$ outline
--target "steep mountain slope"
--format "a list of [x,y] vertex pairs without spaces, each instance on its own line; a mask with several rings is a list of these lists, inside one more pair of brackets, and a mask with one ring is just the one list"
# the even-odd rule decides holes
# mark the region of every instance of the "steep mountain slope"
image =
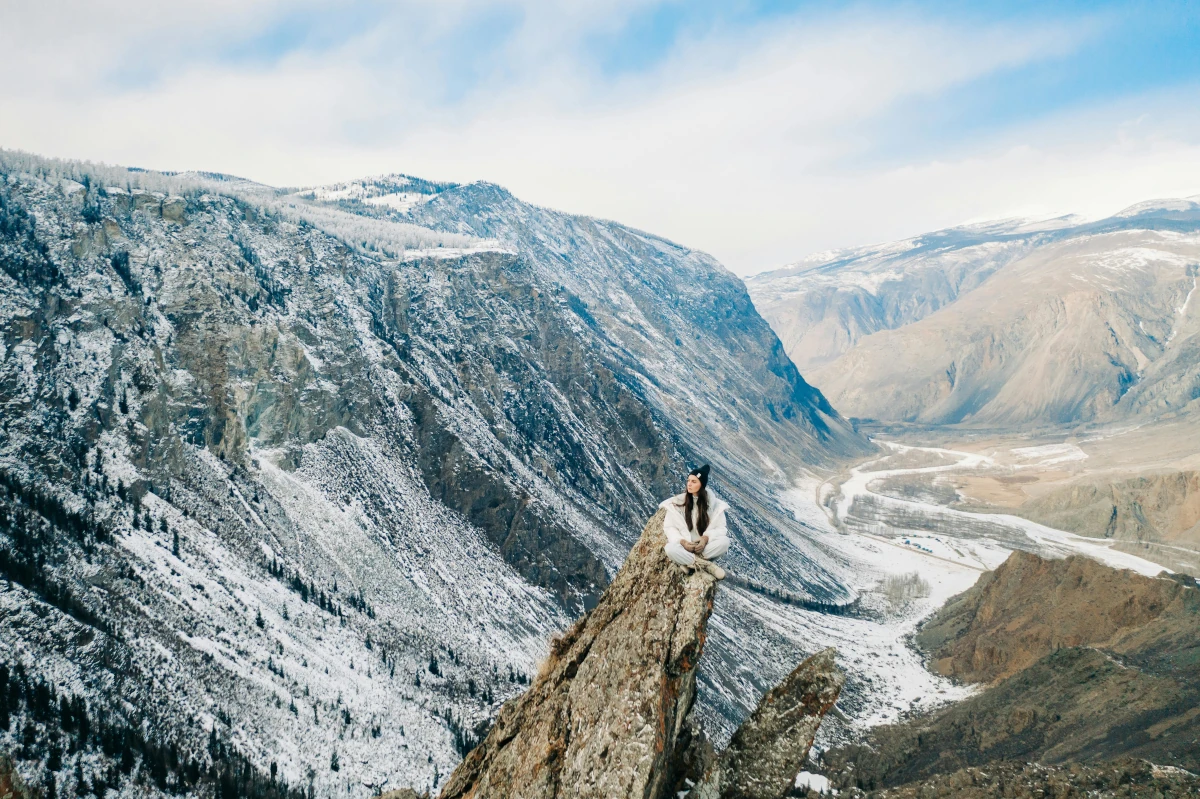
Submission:
[[1188,200],[1141,204],[1106,220],[1088,223],[1066,218],[1035,225],[1007,223],[953,229],[886,246],[824,255],[747,281],[757,306],[779,332],[793,358],[846,414],[889,421],[1000,426],[1055,425],[1154,417],[1186,411],[1200,395],[1200,313],[1193,299],[1200,276],[1200,203]]
[[1007,561],[930,619],[916,638],[936,670],[991,685],[967,700],[902,724],[877,728],[867,742],[827,753],[826,764],[842,784],[870,788],[895,785],[1001,760],[1035,761],[1050,764],[1103,761],[1119,757],[1137,757],[1195,772],[1200,766],[1200,739],[1196,732],[1197,701],[1200,697],[1200,591],[1190,578],[1146,577],[1078,557],[1052,561],[1015,551]]
[[1132,541],[1162,541],[1176,552],[1195,548],[1200,541],[1200,472],[1187,470],[1176,472],[1154,472],[1144,475],[1105,480],[1086,478],[1049,492],[1020,506],[1017,510],[1021,515],[1059,529]]
[[1094,646],[1125,655],[1146,649],[1146,638],[1168,640],[1182,645],[1173,655],[1184,665],[1196,666],[1200,639],[1192,640],[1189,631],[1200,609],[1200,595],[1195,586],[1163,577],[1153,578],[1113,568],[1080,556],[1051,561],[1026,552],[1016,551],[998,568],[983,575],[973,588],[952,600],[923,626],[915,642],[931,655],[934,670],[970,682],[994,682],[1017,673],[1058,649],[1076,646]]
[[[735,507],[733,567],[748,583],[832,603],[851,599],[850,566],[817,545],[776,496],[803,470],[868,448],[799,375],[740,284],[708,257],[617,225],[533,209],[494,186],[375,180],[375,189],[287,192],[217,175],[163,175],[5,155],[0,162],[0,404],[0,548],[4,714],[0,745],[18,748],[30,774],[67,773],[114,789],[138,778],[165,790],[241,779],[241,795],[298,789],[317,795],[364,795],[400,782],[428,788],[440,783],[505,697],[518,689],[568,615],[593,604],[658,500],[678,490],[686,465],[712,460],[715,486]],[[778,680],[786,666],[767,645],[739,639],[771,602],[742,588],[745,598],[724,610],[701,700],[728,727],[754,704],[736,667]],[[397,187],[421,196],[419,204],[388,200]],[[84,715],[47,712],[59,700]]]

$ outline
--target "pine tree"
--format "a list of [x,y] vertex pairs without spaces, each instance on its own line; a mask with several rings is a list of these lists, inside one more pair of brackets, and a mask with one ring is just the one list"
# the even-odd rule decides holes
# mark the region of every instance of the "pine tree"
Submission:
[[7,664],[0,664],[0,732],[8,732],[11,726],[9,702],[9,679],[10,673]]

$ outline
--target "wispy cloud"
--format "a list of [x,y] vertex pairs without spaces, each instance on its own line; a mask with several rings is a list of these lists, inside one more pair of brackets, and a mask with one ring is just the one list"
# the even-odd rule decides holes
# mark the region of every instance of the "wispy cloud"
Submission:
[[[1024,208],[1101,212],[1154,194],[1200,190],[1200,137],[1192,112],[1198,92],[1172,64],[1110,92],[1063,89],[1065,75],[1120,33],[1121,9],[1067,18],[1030,14],[960,17],[905,5],[898,11],[875,5],[837,11],[753,9],[733,15],[700,5],[616,0],[563,4],[535,0],[328,4],[247,0],[183,5],[142,2],[9,4],[0,6],[0,69],[21,77],[0,88],[0,146],[160,168],[221,170],[279,185],[310,184],[394,170],[457,180],[489,179],[534,202],[620,220],[713,252],[736,271],[749,272],[794,260],[812,250],[876,240]],[[1041,93],[1024,108],[1017,101],[1022,81],[1040,81]]]

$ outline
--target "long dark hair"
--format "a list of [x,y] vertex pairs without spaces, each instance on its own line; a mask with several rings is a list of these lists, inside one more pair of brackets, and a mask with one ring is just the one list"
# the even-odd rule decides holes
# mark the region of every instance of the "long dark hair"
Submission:
[[694,502],[698,510],[696,522],[696,529],[701,535],[705,532],[709,523],[709,500],[706,487],[702,487],[696,496],[685,490],[685,499],[683,504],[685,521],[689,531],[693,529],[692,514]]

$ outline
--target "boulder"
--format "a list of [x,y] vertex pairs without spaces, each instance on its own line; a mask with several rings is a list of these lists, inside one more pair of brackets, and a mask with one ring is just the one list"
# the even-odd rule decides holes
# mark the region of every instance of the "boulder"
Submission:
[[161,212],[163,219],[183,224],[185,220],[186,205],[187,205],[185,198],[173,195],[165,198],[162,203]]
[[154,193],[138,189],[134,189],[131,193],[131,208],[135,211],[143,211],[150,216],[161,216],[161,204],[163,196],[158,193]]
[[753,713],[735,732],[729,744],[690,795],[696,799],[782,799],[793,786],[796,776],[802,769],[823,717],[834,705],[845,682],[845,676],[835,665],[835,649],[828,648],[805,660],[785,679],[765,695]]
[[511,799],[549,799],[553,797],[642,797],[658,799],[667,795],[695,693],[696,673],[715,592],[715,580],[704,571],[686,572],[664,556],[663,510],[652,517],[597,606],[552,644],[551,652],[527,693],[505,704],[488,736],[456,769],[440,794],[443,799],[503,797]]

